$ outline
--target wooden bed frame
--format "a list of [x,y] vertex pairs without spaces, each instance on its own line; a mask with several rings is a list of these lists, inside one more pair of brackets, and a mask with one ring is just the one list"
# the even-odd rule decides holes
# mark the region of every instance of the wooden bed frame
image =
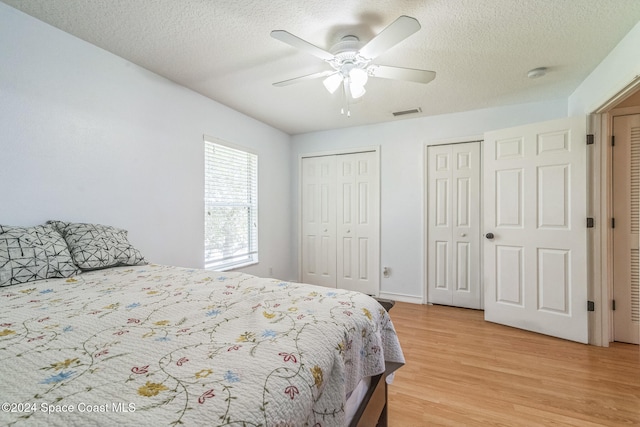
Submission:
[[361,404],[356,412],[352,421],[348,427],[387,427],[388,423],[387,416],[387,386],[384,374],[380,374],[372,378],[370,386]]
[[[387,403],[388,399],[386,378],[384,374],[380,374],[371,378],[370,386],[362,402],[358,408],[349,427],[388,427],[388,418]],[[375,298],[385,309],[388,312],[394,307],[395,301]]]

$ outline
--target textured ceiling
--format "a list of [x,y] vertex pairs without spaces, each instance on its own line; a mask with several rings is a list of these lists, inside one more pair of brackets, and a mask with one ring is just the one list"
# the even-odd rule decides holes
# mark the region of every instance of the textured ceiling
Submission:
[[[640,19],[639,0],[328,0],[24,0],[1,0],[13,7],[230,107],[291,134],[396,120],[391,113],[420,107],[423,112],[406,117],[441,114],[511,104],[566,98]],[[340,114],[342,99],[338,94],[330,95],[318,79],[284,87],[274,87],[271,83],[330,69],[323,61],[270,37],[270,30],[284,29],[326,50],[344,35],[353,34],[365,43],[401,15],[408,15],[418,19],[423,28],[373,61],[378,64],[437,71],[437,78],[427,85],[383,79],[369,79],[365,96],[352,105],[350,119]],[[533,80],[526,78],[527,71],[536,67],[549,67],[547,76]]]

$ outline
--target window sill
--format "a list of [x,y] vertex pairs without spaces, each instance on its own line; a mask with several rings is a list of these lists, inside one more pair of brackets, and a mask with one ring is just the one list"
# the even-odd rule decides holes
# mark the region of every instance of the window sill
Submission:
[[244,263],[230,266],[228,266],[218,269],[214,268],[207,268],[208,270],[224,272],[229,271],[234,271],[234,270],[246,267],[257,264],[260,262],[258,261],[252,261]]

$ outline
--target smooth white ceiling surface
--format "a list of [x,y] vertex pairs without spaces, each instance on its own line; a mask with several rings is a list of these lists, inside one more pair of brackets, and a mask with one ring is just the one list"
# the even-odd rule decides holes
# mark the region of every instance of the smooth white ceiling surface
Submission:
[[[230,107],[291,134],[396,120],[391,113],[420,107],[423,113],[404,116],[410,118],[512,104],[566,98],[640,19],[640,0],[634,0],[337,0],[1,0],[13,7]],[[282,29],[327,50],[344,35],[353,34],[365,43],[401,15],[408,15],[419,19],[422,29],[376,59],[373,63],[437,71],[437,78],[427,85],[382,79],[369,79],[364,97],[352,106],[350,119],[340,114],[342,99],[338,92],[330,96],[319,79],[285,87],[274,87],[271,83],[330,69],[327,63],[270,37],[271,30]],[[548,66],[548,76],[533,80],[527,78],[528,69]]]

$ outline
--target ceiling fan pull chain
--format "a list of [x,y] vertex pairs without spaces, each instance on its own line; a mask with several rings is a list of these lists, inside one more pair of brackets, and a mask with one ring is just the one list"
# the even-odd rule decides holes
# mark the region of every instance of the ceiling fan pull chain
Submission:
[[341,114],[344,115],[345,113],[345,107],[346,105],[348,110],[348,106],[346,98],[346,91],[345,86],[343,81],[342,86],[342,92],[343,98],[342,103]]
[[351,115],[350,110],[350,108],[349,95],[347,91],[347,85],[349,81],[349,79],[347,78],[343,80],[343,96],[344,102],[346,106],[346,114],[349,119]]

